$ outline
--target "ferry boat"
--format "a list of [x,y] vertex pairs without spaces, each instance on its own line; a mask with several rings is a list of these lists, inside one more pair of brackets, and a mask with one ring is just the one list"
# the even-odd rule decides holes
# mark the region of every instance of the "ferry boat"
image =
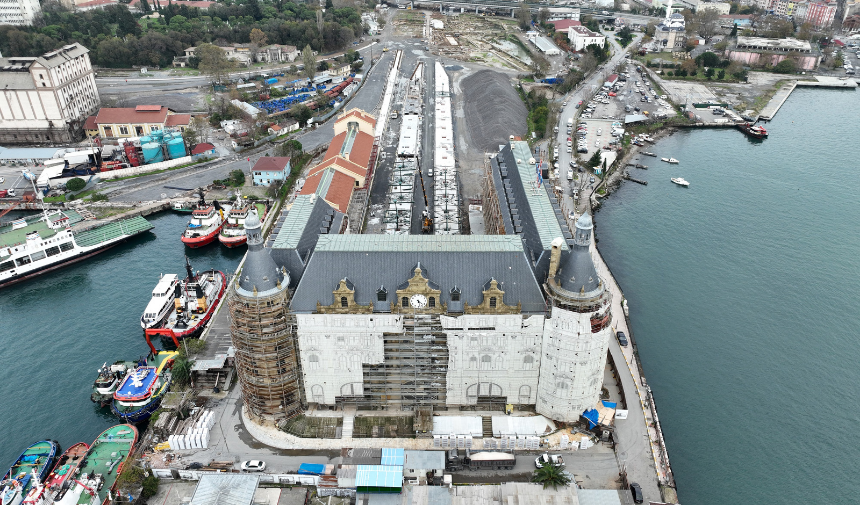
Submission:
[[158,367],[166,357],[165,351],[160,350],[156,350],[149,353],[146,357],[142,357],[137,361],[117,361],[110,365],[106,363],[99,368],[97,377],[92,385],[91,401],[98,403],[100,407],[104,407],[109,406],[112,402],[116,391],[130,370],[138,366],[153,366]]
[[216,200],[212,204],[201,206],[192,211],[192,216],[181,238],[182,242],[187,246],[191,248],[199,248],[210,244],[216,240],[224,224],[224,211]]
[[689,186],[689,182],[682,178],[678,177],[679,178],[671,178],[671,182],[684,187],[688,187]]
[[43,440],[30,445],[16,460],[0,482],[0,504],[5,505],[20,505],[34,486],[40,484],[47,476],[53,467],[59,447],[58,442],[51,440]]
[[147,420],[159,407],[171,384],[171,375],[169,371],[178,355],[177,351],[160,351],[155,356],[154,363],[140,362],[134,369],[127,373],[113,395],[113,400],[110,410],[122,420],[129,423],[137,423]]
[[763,139],[768,137],[767,131],[764,127],[756,125],[752,125],[749,123],[745,123],[743,124],[738,124],[737,127],[743,132],[749,136],[758,139]]
[[228,214],[224,225],[218,238],[221,244],[229,248],[237,247],[246,243],[247,238],[244,226],[245,220],[248,216],[249,212],[255,212],[261,221],[265,218],[266,208],[265,204],[258,203],[251,205],[245,205],[240,208],[233,207]]
[[132,424],[120,424],[103,431],[90,446],[83,460],[78,466],[68,481],[70,484],[62,497],[54,502],[55,505],[107,505],[111,504],[116,493],[116,484],[117,476],[121,473],[123,465],[136,444],[138,439],[138,430]]
[[139,216],[100,224],[86,220],[77,212],[73,210],[42,212],[39,216],[18,219],[0,227],[0,287],[5,287],[86,259],[141,233],[151,230],[154,226],[145,219]]
[[85,443],[78,443],[73,445],[62,454],[53,469],[44,482],[39,482],[38,485],[34,485],[23,501],[23,505],[50,505],[61,499],[69,487],[68,481],[82,461],[90,446]]
[[225,274],[221,271],[211,270],[194,274],[190,264],[186,257],[186,265],[187,277],[175,286],[174,307],[162,323],[146,329],[144,333],[150,349],[155,352],[155,348],[151,341],[152,337],[168,337],[178,349],[180,339],[197,337],[211,318],[224,295],[227,282]]
[[152,297],[141,317],[140,322],[143,329],[149,328],[162,323],[174,305],[176,287],[179,283],[177,274],[167,274],[160,277],[159,281],[152,292]]

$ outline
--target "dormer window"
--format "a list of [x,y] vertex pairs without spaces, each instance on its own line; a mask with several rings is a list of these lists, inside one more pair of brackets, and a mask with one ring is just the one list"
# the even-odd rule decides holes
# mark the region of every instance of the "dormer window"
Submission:
[[459,302],[460,300],[461,294],[461,290],[457,287],[456,286],[450,290],[450,300],[453,302]]
[[383,302],[387,301],[387,290],[382,286],[376,291],[377,297],[377,301],[379,302]]

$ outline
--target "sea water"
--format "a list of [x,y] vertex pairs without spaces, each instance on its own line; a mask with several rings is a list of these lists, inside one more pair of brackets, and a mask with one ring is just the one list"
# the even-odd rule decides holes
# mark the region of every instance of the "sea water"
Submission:
[[[858,493],[855,464],[860,447],[860,413],[857,304],[860,299],[860,149],[860,94],[854,91],[797,89],[767,127],[770,137],[763,141],[750,140],[737,130],[684,130],[649,147],[659,158],[640,157],[649,170],[630,169],[632,176],[649,181],[648,186],[627,183],[596,213],[596,234],[601,252],[629,301],[631,323],[648,381],[653,390],[682,504],[764,503],[857,503]],[[681,176],[691,183],[687,189],[671,183],[669,178]],[[659,162],[660,157],[676,157],[680,165]]]

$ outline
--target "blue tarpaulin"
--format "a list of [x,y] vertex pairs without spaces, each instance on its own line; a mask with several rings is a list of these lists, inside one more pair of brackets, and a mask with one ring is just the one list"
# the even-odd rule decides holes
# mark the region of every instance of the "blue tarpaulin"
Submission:
[[323,475],[325,469],[325,465],[321,464],[313,464],[301,463],[298,470],[298,474],[311,475]]
[[598,423],[598,411],[594,409],[590,409],[583,412],[582,416],[588,420],[589,424],[589,429],[596,427]]
[[609,408],[616,408],[617,404],[615,402],[603,401],[602,402],[603,406]]

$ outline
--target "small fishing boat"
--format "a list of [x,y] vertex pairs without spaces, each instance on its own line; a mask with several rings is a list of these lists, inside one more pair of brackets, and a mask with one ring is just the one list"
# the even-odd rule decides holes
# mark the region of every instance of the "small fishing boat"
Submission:
[[170,368],[178,355],[177,351],[161,351],[156,354],[153,365],[143,361],[127,373],[113,395],[113,400],[110,410],[124,421],[131,423],[137,423],[147,420],[159,407],[171,384]]
[[136,444],[138,439],[138,431],[132,424],[122,424],[111,427],[100,434],[90,446],[85,456],[68,481],[70,485],[60,500],[54,501],[55,505],[110,505],[116,495],[116,479],[121,472],[123,465]]
[[171,209],[176,212],[185,213],[191,213],[196,208],[196,204],[192,202],[188,201],[173,201],[171,207]]
[[678,164],[679,162],[680,161],[674,158],[661,158],[661,162],[662,161],[672,164]]
[[738,129],[739,129],[750,137],[758,139],[763,139],[768,137],[767,131],[764,127],[756,125],[752,125],[749,123],[737,124]]
[[91,396],[91,401],[98,403],[100,407],[104,407],[108,406],[112,403],[114,394],[126,376],[128,372],[138,366],[159,366],[163,360],[165,351],[156,350],[150,352],[145,358],[142,356],[137,360],[117,361],[110,365],[106,363],[101,366],[98,371],[98,375],[93,384]]
[[679,177],[677,178],[671,178],[671,182],[684,187],[688,187],[690,183],[684,179]]
[[0,505],[17,505],[21,504],[32,488],[44,481],[54,464],[59,447],[58,442],[51,440],[45,440],[34,443],[25,449],[6,473],[0,483]]
[[65,494],[69,486],[67,482],[73,475],[89,448],[87,443],[77,443],[68,448],[60,457],[48,477],[37,485],[34,485],[24,500],[22,505],[50,505],[61,499]]

